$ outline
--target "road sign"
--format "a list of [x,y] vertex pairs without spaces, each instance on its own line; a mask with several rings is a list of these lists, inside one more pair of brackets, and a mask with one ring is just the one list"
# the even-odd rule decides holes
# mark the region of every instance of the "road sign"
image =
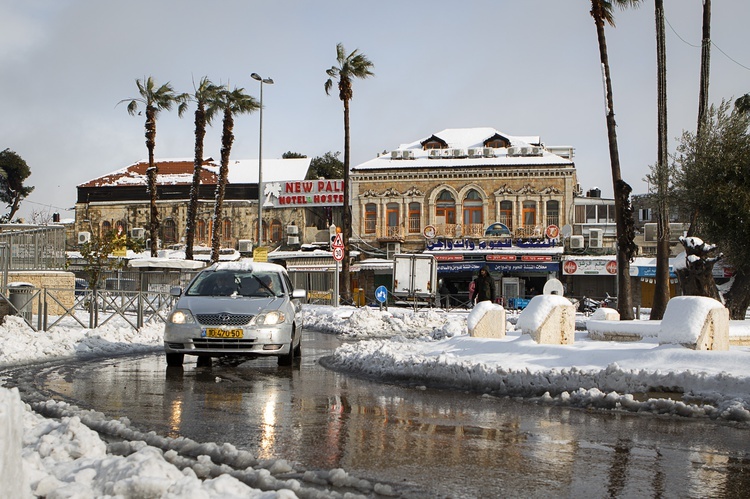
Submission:
[[333,248],[342,248],[344,247],[343,240],[341,233],[337,233],[332,244]]
[[382,285],[375,289],[375,297],[378,302],[382,303],[386,302],[388,292],[386,287]]
[[335,246],[333,248],[333,258],[337,261],[342,261],[344,258],[344,254],[343,247]]

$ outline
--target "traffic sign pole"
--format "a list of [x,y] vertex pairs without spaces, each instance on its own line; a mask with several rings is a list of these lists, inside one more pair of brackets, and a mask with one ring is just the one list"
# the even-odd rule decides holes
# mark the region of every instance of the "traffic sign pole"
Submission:
[[333,299],[334,303],[334,307],[339,307],[339,273],[340,261],[336,260],[335,268],[334,289],[334,295]]

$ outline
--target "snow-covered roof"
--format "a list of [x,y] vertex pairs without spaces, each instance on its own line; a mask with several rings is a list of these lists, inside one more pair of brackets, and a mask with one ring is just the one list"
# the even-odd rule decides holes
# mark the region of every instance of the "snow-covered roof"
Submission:
[[[148,164],[148,160],[142,160],[129,166],[90,180],[77,187],[105,187],[146,185]],[[290,159],[263,159],[263,182],[269,182],[304,179],[310,166],[311,158],[294,158]],[[189,158],[156,159],[158,185],[191,185],[193,176],[193,160]],[[258,184],[258,159],[230,159],[229,163],[228,184]],[[201,184],[216,184],[221,163],[210,158],[204,161],[201,179]]]
[[[471,128],[448,129],[410,143],[402,144],[396,149],[354,167],[352,171],[398,168],[411,168],[507,166],[543,166],[548,165],[571,166],[575,165],[572,160],[554,153],[544,147],[539,136],[512,136],[492,128],[481,127]],[[504,139],[510,143],[510,147],[491,148],[485,147],[486,141],[493,138]],[[448,147],[440,149],[423,149],[423,143],[433,140],[443,143]],[[555,150],[573,149],[556,147]]]

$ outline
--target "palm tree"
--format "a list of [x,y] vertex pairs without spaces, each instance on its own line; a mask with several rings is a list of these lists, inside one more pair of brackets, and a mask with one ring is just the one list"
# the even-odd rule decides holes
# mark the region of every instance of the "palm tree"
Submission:
[[605,33],[604,29],[605,23],[614,27],[613,3],[622,8],[638,6],[639,0],[591,0],[591,14],[595,22],[597,33],[601,64],[604,72],[606,99],[606,119],[615,205],[615,213],[617,232],[618,303],[621,319],[628,320],[634,319],[629,271],[631,259],[635,256],[637,248],[634,242],[634,226],[632,210],[629,197],[632,188],[622,179],[620,166],[613,101],[613,96]]
[[198,202],[203,159],[204,140],[206,132],[206,126],[211,124],[212,119],[219,110],[219,97],[221,93],[222,87],[213,84],[207,77],[202,77],[190,100],[195,100],[197,107],[195,113],[195,142],[194,169],[187,214],[186,229],[186,247],[185,252],[187,260],[192,260],[195,235],[195,225],[197,214]]
[[[704,125],[708,111],[709,101],[710,52],[711,41],[710,36],[711,10],[711,0],[703,0],[702,23],[702,38],[700,70],[699,97],[697,127],[696,137],[699,142],[702,138]],[[687,232],[687,236],[694,236],[697,230],[698,216],[698,210],[692,210],[690,225]]]
[[139,103],[145,106],[146,115],[145,130],[146,144],[148,151],[149,166],[147,170],[148,188],[150,195],[150,225],[149,230],[151,241],[151,257],[157,256],[159,223],[158,212],[156,204],[157,196],[157,177],[158,171],[154,161],[154,154],[156,134],[156,120],[161,110],[170,110],[174,104],[178,104],[178,114],[180,118],[187,108],[188,94],[176,94],[170,84],[166,83],[157,88],[153,79],[150,75],[145,81],[137,78],[136,83],[139,93],[139,97],[123,100],[117,103],[128,102],[127,111],[132,116],[136,114]]
[[335,79],[337,80],[339,95],[344,107],[344,138],[343,215],[342,219],[343,225],[342,238],[344,246],[344,256],[342,266],[342,272],[340,277],[342,301],[349,303],[351,299],[351,290],[349,256],[349,240],[351,236],[351,220],[349,179],[350,167],[350,146],[349,101],[353,98],[352,81],[353,77],[363,79],[375,75],[372,71],[373,63],[364,55],[355,50],[347,55],[342,43],[338,43],[336,48],[337,56],[337,64],[326,70],[329,79],[325,81],[324,89],[329,96]]
[[656,45],[657,49],[657,70],[658,148],[656,169],[657,199],[657,247],[655,292],[651,312],[651,318],[655,320],[662,320],[670,296],[669,279],[670,232],[667,200],[669,181],[667,121],[666,51],[665,32],[665,21],[663,0],[655,0]]
[[[260,108],[258,101],[250,95],[244,93],[244,88],[235,88],[234,90],[224,89],[219,93],[220,107],[223,111],[222,143],[221,150],[221,164],[216,188],[214,212],[213,217],[212,248],[211,259],[213,263],[218,262],[221,237],[221,216],[226,185],[228,178],[228,167],[231,150],[234,139],[233,129],[234,125],[234,115],[250,113]],[[263,193],[259,193],[258,203],[262,202],[261,197]]]

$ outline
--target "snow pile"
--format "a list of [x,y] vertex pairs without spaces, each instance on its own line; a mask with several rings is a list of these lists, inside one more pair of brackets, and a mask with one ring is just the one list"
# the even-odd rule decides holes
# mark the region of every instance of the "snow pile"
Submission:
[[661,325],[659,339],[662,343],[685,344],[694,344],[698,339],[709,312],[714,309],[721,309],[725,307],[719,302],[711,298],[695,296],[679,296],[669,300]]
[[0,337],[2,348],[0,355],[0,366],[23,364],[41,360],[45,361],[80,355],[86,356],[115,354],[125,352],[143,352],[152,351],[163,346],[163,324],[154,323],[146,325],[138,332],[127,324],[119,324],[111,323],[94,330],[77,327],[57,327],[45,332],[35,332],[29,328],[20,316],[6,316],[0,328]]
[[550,313],[556,306],[563,305],[573,306],[570,300],[562,296],[549,294],[551,295],[537,295],[532,298],[527,306],[521,313],[516,324],[516,328],[527,333],[539,329]]
[[465,314],[449,314],[439,309],[416,310],[392,307],[388,310],[381,311],[370,307],[353,308],[349,307],[315,306],[304,306],[303,311],[304,328],[360,339],[400,336],[407,338],[443,338],[467,333]]

